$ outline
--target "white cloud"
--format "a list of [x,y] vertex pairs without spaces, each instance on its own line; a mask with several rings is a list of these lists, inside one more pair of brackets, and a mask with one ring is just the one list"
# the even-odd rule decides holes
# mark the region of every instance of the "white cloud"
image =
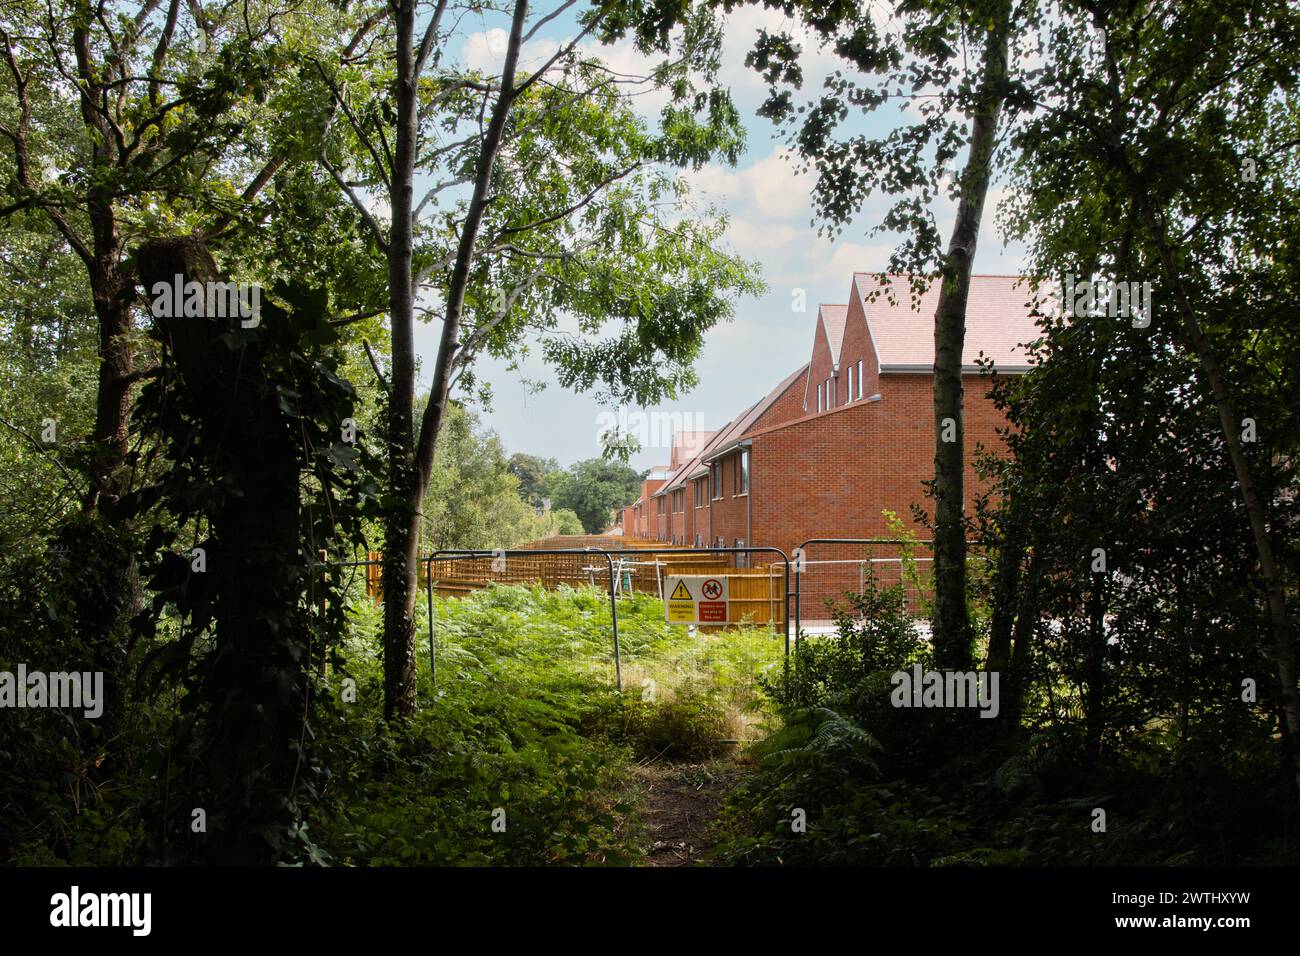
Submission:
[[698,198],[707,202],[718,202],[733,210],[744,210],[747,215],[762,217],[763,221],[786,220],[798,217],[805,221],[812,215],[809,197],[811,179],[796,174],[790,150],[780,146],[740,170],[715,163],[683,174]]
[[729,225],[726,238],[736,250],[749,257],[766,257],[765,254],[779,251],[796,243],[807,241],[808,231],[791,225],[762,222],[748,217],[732,219]]
[[[507,30],[500,28],[491,28],[486,30],[468,34],[465,38],[462,50],[463,65],[489,75],[499,76],[504,65],[508,41]],[[517,70],[523,74],[539,68],[560,48],[561,40],[543,37],[526,43],[520,53]]]
[[845,292],[836,302],[846,301],[848,287],[855,271],[882,271],[887,268],[889,256],[893,251],[893,245],[888,243],[869,244],[849,241],[836,242],[830,255],[807,271],[809,281],[833,283],[838,280],[844,284]]

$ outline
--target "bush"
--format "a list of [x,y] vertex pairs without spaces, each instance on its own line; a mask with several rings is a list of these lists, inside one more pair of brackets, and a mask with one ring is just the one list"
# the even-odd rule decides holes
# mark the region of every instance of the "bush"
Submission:
[[622,696],[608,699],[606,706],[594,711],[584,723],[584,730],[629,748],[636,757],[644,759],[701,760],[718,754],[730,742],[731,724],[727,711],[714,695],[692,685],[677,689],[674,698],[649,700],[634,696]]
[[[838,637],[801,640],[789,675],[766,683],[785,725],[750,748],[760,770],[728,796],[727,817],[733,834],[717,853],[724,862],[750,864],[957,866],[1016,865],[1147,865],[1272,863],[1292,861],[1300,816],[1273,761],[1264,754],[1224,748],[1233,731],[1207,718],[1174,747],[1166,727],[1154,724],[1109,753],[1104,763],[1089,769],[1081,758],[1086,744],[1081,728],[1062,724],[1025,732],[950,709],[901,709],[889,704],[891,673],[931,659],[903,605],[901,590],[872,588],[850,600],[853,613],[837,615]],[[1092,811],[1099,806],[1107,810],[1107,832],[1092,832]],[[797,810],[806,820],[806,833],[791,827]]]

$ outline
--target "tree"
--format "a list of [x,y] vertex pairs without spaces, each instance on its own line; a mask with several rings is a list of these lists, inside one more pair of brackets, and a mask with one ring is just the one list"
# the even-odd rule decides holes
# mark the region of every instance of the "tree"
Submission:
[[0,134],[8,143],[3,217],[32,210],[46,220],[83,264],[98,326],[99,360],[95,419],[85,464],[90,480],[82,504],[88,512],[114,500],[124,492],[127,424],[133,386],[157,371],[155,367],[136,368],[132,312],[136,296],[128,235],[174,230],[179,222],[215,215],[217,204],[251,200],[270,177],[250,171],[247,185],[233,196],[230,175],[242,172],[238,161],[227,164],[220,178],[209,175],[212,164],[249,130],[249,113],[274,79],[276,67],[273,16],[266,12],[208,11],[173,0],[101,5],[77,0],[58,9],[26,2],[8,5],[0,26],[5,78]]
[[[506,5],[507,39],[499,72],[490,76],[451,61],[446,0],[435,3],[418,37],[416,0],[399,0],[389,10],[383,39],[396,54],[393,74],[382,50],[358,59],[340,57],[321,70],[345,119],[322,151],[321,162],[352,202],[387,265],[391,355],[386,388],[387,515],[384,532],[385,696],[388,717],[409,717],[415,706],[413,621],[419,524],[448,403],[455,387],[482,395],[490,390],[473,376],[474,359],[483,352],[520,359],[528,339],[536,340],[565,388],[604,388],[609,398],[650,403],[693,381],[690,369],[704,332],[730,313],[733,294],[758,289],[750,268],[714,250],[723,224],[708,215],[674,218],[679,188],[667,169],[720,156],[734,161],[740,144],[736,117],[724,90],[696,91],[690,76],[715,66],[719,39],[708,16],[694,12],[677,40],[653,32],[642,39],[644,53],[676,51],[642,85],[663,87],[673,95],[658,132],[651,132],[633,110],[622,78],[579,47],[588,36],[615,39],[629,28],[618,6],[595,6],[578,17],[578,32],[535,70],[518,69],[524,42],[576,4],[568,0],[542,13],[521,0]],[[435,315],[442,325],[429,396],[417,428],[414,413],[416,313]],[[391,209],[391,226],[382,225],[359,190],[371,190]],[[418,204],[414,198],[417,175],[433,183]],[[561,315],[577,320],[578,337],[560,328]]]
[[7,291],[0,304],[0,495],[8,504],[0,514],[0,548],[9,553],[41,549],[53,528],[78,510],[87,482],[75,458],[75,437],[89,433],[93,423],[97,366],[95,321],[81,263],[58,235],[50,231],[37,213],[28,213],[8,219],[0,233],[4,248],[0,260],[0,282]]
[[[1016,134],[1018,201],[1007,221],[1033,242],[1033,267],[1043,276],[1062,270],[1083,282],[1098,278],[1149,283],[1160,290],[1145,310],[1123,309],[1113,281],[1096,303],[1085,294],[1067,305],[1076,324],[1103,328],[1124,348],[1155,348],[1165,361],[1193,359],[1197,377],[1176,392],[1179,402],[1203,402],[1217,426],[1214,473],[1230,476],[1241,505],[1233,510],[1251,539],[1269,630],[1278,719],[1300,793],[1300,706],[1294,633],[1287,611],[1287,576],[1295,574],[1293,496],[1298,433],[1294,416],[1294,387],[1282,372],[1296,350],[1279,323],[1293,312],[1297,291],[1293,236],[1300,214],[1294,196],[1294,149],[1300,129],[1294,98],[1297,68],[1293,54],[1300,27],[1294,4],[1194,2],[1171,8],[1096,9],[1086,4],[1068,4],[1049,34],[1050,62],[1034,92],[1037,112]],[[1105,639],[1094,654],[1092,685],[1105,684]],[[1172,429],[1172,413],[1153,401],[1143,417]],[[1259,441],[1245,408],[1267,416],[1268,436]],[[1108,440],[1114,425],[1098,416],[1091,427]],[[1096,361],[1103,367],[1122,359],[1103,354]],[[1125,305],[1135,302],[1126,284]]]
[[508,548],[546,536],[552,524],[541,517],[528,499],[512,467],[519,454],[507,461],[498,435],[481,427],[477,414],[453,402],[438,448],[425,511],[422,538],[426,550],[461,548],[476,549]]
[[545,482],[550,474],[560,471],[560,467],[557,461],[551,458],[543,458],[523,453],[515,453],[510,458],[508,469],[518,478],[520,494],[531,503],[536,504],[544,497]]
[[[146,679],[165,678],[187,688],[179,703],[188,720],[176,743],[192,806],[206,807],[214,834],[200,852],[209,863],[277,862],[302,835],[298,804],[311,795],[320,769],[307,753],[307,725],[312,712],[311,668],[325,659],[324,642],[346,626],[342,567],[324,568],[320,556],[356,535],[375,500],[363,449],[348,437],[357,393],[339,375],[338,332],[329,326],[325,295],[305,288],[280,286],[262,305],[261,322],[248,329],[238,317],[177,315],[164,310],[151,329],[168,360],[142,396],[139,423],[151,439],[141,469],[159,478],[122,498],[119,506],[127,516],[152,519],[148,537],[150,605],[137,619],[138,630],[152,640],[168,605],[178,612],[178,639],[156,644],[141,669]],[[186,281],[220,282],[216,263],[201,242],[188,238],[145,242],[138,251],[140,273],[149,288],[180,274]],[[174,806],[162,808],[170,835],[187,834],[188,819],[178,821]],[[166,467],[147,467],[157,457]]]
[[641,483],[640,475],[633,469],[623,464],[600,458],[579,461],[567,471],[556,475],[551,496],[554,507],[571,510],[577,515],[587,533],[596,534],[609,527],[613,510],[631,503],[637,496]]
[[562,535],[575,535],[582,534],[585,530],[580,518],[570,509],[554,509],[543,516],[545,527],[543,536]]
[[990,24],[983,46],[981,73],[975,93],[968,156],[960,178],[958,210],[950,242],[940,266],[942,282],[935,318],[934,407],[935,442],[934,521],[935,633],[936,661],[957,670],[969,667],[973,636],[967,609],[965,492],[964,487],[965,458],[962,374],[967,304],[979,230],[993,167],[993,158],[1002,103],[1007,91],[1009,38],[1011,30],[1011,0],[1002,0],[989,10]]
[[[914,297],[936,278],[942,281],[935,318],[934,411],[935,434],[934,545],[936,663],[941,667],[963,669],[969,664],[973,638],[967,608],[962,357],[970,279],[1003,107],[1016,100],[1008,52],[1018,25],[1033,14],[1033,2],[1014,10],[1010,0],[894,4],[888,21],[872,6],[786,2],[766,4],[802,20],[823,47],[829,47],[862,77],[851,78],[838,71],[827,79],[820,99],[796,107],[793,91],[802,87],[801,50],[788,30],[774,35],[764,31],[747,61],[771,84],[772,92],[760,112],[787,127],[789,141],[806,168],[816,171],[813,200],[827,233],[839,233],[872,194],[899,196],[874,231],[901,231],[903,239],[891,257],[890,271],[912,274]],[[917,100],[922,119],[875,136],[845,122],[905,97]],[[959,206],[947,250],[943,252],[930,206],[948,176]],[[969,146],[962,172],[950,175],[948,169],[963,145]]]

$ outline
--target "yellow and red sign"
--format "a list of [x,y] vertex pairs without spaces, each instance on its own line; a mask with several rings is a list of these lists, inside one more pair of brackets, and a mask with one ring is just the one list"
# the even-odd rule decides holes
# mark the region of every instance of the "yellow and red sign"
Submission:
[[664,587],[665,599],[665,619],[668,623],[681,624],[724,624],[728,622],[729,582],[726,576],[673,576],[665,577]]

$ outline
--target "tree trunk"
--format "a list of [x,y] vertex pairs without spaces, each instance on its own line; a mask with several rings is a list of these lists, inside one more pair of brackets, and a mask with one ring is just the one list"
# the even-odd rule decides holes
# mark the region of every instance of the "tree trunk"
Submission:
[[392,229],[389,253],[393,361],[389,413],[389,452],[391,488],[397,503],[386,520],[384,570],[385,714],[390,718],[406,718],[415,712],[414,612],[418,591],[418,541],[423,497],[433,469],[434,455],[449,395],[452,369],[457,356],[464,303],[478,232],[488,202],[492,171],[515,94],[515,76],[527,12],[527,0],[516,0],[498,98],[480,146],[474,184],[449,281],[442,332],[429,398],[422,417],[418,442],[413,440],[414,371],[412,245],[412,210],[418,113],[416,90],[420,62],[413,47],[414,7],[411,0],[399,0],[397,6],[398,77],[397,82],[398,123],[392,180]]
[[415,464],[414,415],[415,362],[414,345],[414,295],[412,265],[413,224],[412,219],[418,116],[414,42],[415,0],[398,0],[393,5],[397,38],[397,72],[395,82],[397,121],[390,194],[392,218],[388,255],[391,337],[391,363],[387,413],[387,451],[391,502],[386,516],[383,571],[385,716],[389,719],[410,717],[415,711],[414,611],[418,588],[418,534],[424,484]]
[[[97,403],[90,466],[90,485],[82,506],[85,512],[102,510],[120,495],[120,473],[127,451],[127,426],[130,403],[130,377],[133,359],[129,341],[133,287],[120,271],[123,247],[109,186],[98,176],[92,176],[87,197],[87,209],[92,238],[86,261],[99,328],[99,359]],[[92,170],[107,172],[119,161],[117,142],[105,118],[98,111],[97,102],[107,100],[111,89],[101,77],[90,46],[90,27],[94,19],[89,3],[78,3],[78,16],[84,18],[72,32],[80,86],[80,109],[84,126],[92,144]]]
[[987,40],[967,163],[962,175],[960,204],[942,271],[943,281],[935,318],[935,361],[933,386],[935,433],[935,607],[934,640],[936,664],[941,669],[966,669],[970,664],[972,636],[966,606],[964,498],[964,443],[962,365],[966,311],[973,263],[991,171],[991,165],[1007,74],[1011,5],[1009,0],[1001,5]]
[[990,633],[986,667],[991,672],[1002,672],[1009,666],[1017,597],[1020,589],[1021,571],[1026,540],[1026,530],[1021,519],[1021,505],[1013,500],[1009,504],[1005,517],[992,598]]
[[1043,560],[1036,538],[1031,531],[1028,564],[1020,590],[1013,635],[1009,674],[1003,685],[1006,689],[1007,702],[1003,709],[1008,713],[1008,724],[1019,724],[1028,683],[1027,679],[1030,650],[1040,612],[1038,601],[1043,569]]
[[1086,688],[1083,697],[1086,728],[1084,762],[1089,769],[1095,768],[1101,756],[1103,736],[1107,722],[1108,684],[1105,667],[1107,650],[1104,618],[1105,608],[1105,574],[1093,574],[1086,606],[1087,612],[1087,643],[1085,673]]
[[133,356],[130,344],[132,287],[119,273],[121,246],[111,210],[92,216],[94,227],[95,265],[90,271],[92,295],[98,321],[99,354],[95,424],[91,439],[90,484],[82,504],[84,512],[100,511],[110,506],[122,493],[122,469],[126,456]]

